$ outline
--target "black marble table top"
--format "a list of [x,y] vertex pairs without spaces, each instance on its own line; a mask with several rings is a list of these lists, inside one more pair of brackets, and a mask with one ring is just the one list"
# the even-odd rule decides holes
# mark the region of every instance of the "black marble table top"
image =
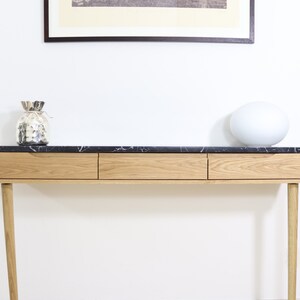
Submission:
[[300,147],[224,147],[220,146],[216,147],[194,146],[124,146],[0,146],[0,152],[28,152],[35,153],[33,152],[44,153],[52,152],[55,153],[97,153],[300,153]]

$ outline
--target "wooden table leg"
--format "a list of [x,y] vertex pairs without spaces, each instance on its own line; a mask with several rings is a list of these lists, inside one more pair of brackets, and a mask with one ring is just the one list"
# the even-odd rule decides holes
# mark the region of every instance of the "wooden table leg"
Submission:
[[15,245],[14,222],[13,198],[13,193],[12,184],[8,184],[4,183],[2,186],[3,213],[4,217],[4,225],[5,233],[6,249],[7,261],[8,275],[10,296],[10,300],[18,300],[17,279],[16,264]]
[[298,217],[298,183],[289,183],[288,186],[288,300],[296,300],[296,289],[297,267],[297,239]]

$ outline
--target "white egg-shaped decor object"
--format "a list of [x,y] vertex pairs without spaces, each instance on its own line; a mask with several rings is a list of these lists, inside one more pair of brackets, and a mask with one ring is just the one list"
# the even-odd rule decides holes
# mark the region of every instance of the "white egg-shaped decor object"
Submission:
[[231,131],[234,137],[244,144],[251,147],[269,147],[278,143],[286,136],[289,128],[289,121],[287,116],[279,107],[267,102],[258,101],[256,102],[252,102],[245,105],[236,110],[232,115],[230,121],[230,125]]

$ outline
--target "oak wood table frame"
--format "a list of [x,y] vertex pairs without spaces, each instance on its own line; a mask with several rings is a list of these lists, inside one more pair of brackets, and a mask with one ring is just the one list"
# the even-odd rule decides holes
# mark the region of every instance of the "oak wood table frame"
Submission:
[[300,154],[290,153],[268,154],[253,154],[249,153],[243,154],[222,153],[202,154],[174,153],[154,154],[132,153],[125,154],[113,153],[22,153],[0,152],[0,181],[2,188],[2,193],[6,249],[10,300],[18,300],[17,275],[15,247],[13,196],[13,184],[22,183],[65,183],[84,184],[88,183],[97,184],[278,184],[285,183],[288,187],[288,295],[288,300],[296,300],[297,256],[298,199],[298,187],[300,180]]

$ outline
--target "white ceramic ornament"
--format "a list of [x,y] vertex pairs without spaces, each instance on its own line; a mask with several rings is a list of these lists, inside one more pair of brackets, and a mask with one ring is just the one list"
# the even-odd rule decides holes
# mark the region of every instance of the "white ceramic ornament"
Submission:
[[257,147],[269,147],[278,143],[286,136],[289,128],[289,121],[287,115],[279,108],[271,103],[258,101],[259,102],[252,102],[241,107],[232,114],[230,121],[230,126],[232,134],[242,143],[248,146]]

